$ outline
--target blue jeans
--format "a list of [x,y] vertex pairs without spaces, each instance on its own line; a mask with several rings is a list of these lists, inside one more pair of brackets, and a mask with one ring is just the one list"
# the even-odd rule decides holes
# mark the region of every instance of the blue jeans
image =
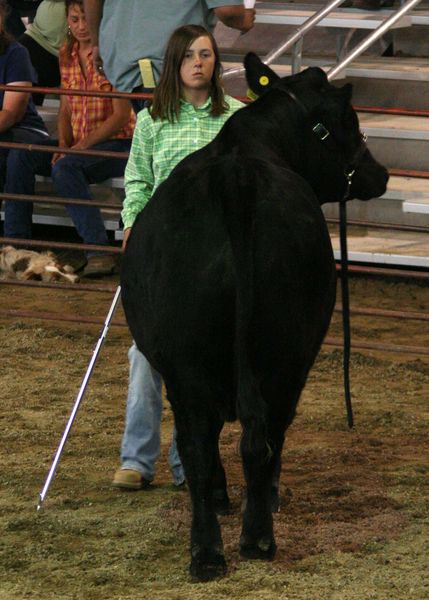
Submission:
[[[51,167],[52,154],[38,151],[12,150],[8,154],[5,192],[34,195],[35,175],[52,176],[54,188],[57,195],[66,198],[92,199],[89,184],[101,182],[109,178],[123,176],[127,159],[107,158],[78,155],[67,155]],[[89,244],[108,245],[108,239],[99,208],[67,204],[66,209],[84,243]],[[24,202],[6,201],[4,236],[16,238],[31,238],[33,202]],[[115,151],[129,151],[131,143],[130,139],[113,139],[94,145],[91,149]],[[49,145],[58,145],[57,141],[53,140],[45,143]]]
[[[49,136],[38,131],[17,127],[13,127],[0,134],[0,141],[5,142],[13,142],[33,144],[49,144]],[[0,190],[3,191],[6,179],[6,174],[9,154],[15,151],[4,148],[0,148]]]
[[[130,368],[129,375],[129,383],[126,412],[126,421],[121,450],[121,461],[123,469],[133,469],[139,471],[147,481],[153,481],[155,474],[155,463],[160,453],[160,426],[162,411],[162,380],[160,374],[152,368],[142,353],[141,354],[134,343],[130,348],[128,354]],[[176,443],[176,429],[174,428],[171,446],[169,450],[168,461],[172,472],[174,484],[180,485],[185,478]]]

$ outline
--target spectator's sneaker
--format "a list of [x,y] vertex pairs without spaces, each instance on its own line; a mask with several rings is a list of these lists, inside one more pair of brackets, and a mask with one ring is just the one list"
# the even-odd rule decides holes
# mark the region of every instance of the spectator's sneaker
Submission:
[[82,273],[82,277],[99,277],[113,274],[116,266],[116,258],[112,255],[98,255],[96,256],[92,256],[88,258],[88,261]]
[[119,468],[116,472],[114,476],[112,484],[114,487],[133,490],[138,490],[146,488],[150,485],[150,481],[146,480],[139,471],[132,469],[125,469]]

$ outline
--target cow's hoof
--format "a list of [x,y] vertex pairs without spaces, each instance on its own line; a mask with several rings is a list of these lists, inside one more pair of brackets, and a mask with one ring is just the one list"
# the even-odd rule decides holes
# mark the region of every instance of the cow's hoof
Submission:
[[190,568],[190,573],[193,580],[197,581],[204,582],[225,576],[227,571],[227,567],[225,559],[222,553],[215,552],[207,550],[196,552],[197,553],[192,552],[192,558]]
[[240,539],[240,554],[243,558],[261,560],[273,560],[277,548],[274,539],[267,537],[263,537],[256,541],[252,541],[243,537]]

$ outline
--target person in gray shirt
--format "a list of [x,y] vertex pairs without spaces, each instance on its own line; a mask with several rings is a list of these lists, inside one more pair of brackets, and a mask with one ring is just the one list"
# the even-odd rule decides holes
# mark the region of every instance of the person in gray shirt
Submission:
[[[92,39],[94,60],[99,70],[104,70],[108,79],[117,90],[127,92],[139,92],[152,90],[161,72],[165,46],[171,34],[177,27],[188,24],[202,25],[212,32],[217,18],[225,25],[245,33],[253,27],[255,16],[255,9],[245,9],[242,0],[156,0],[84,0],[85,12]],[[142,107],[142,101],[132,103],[137,113]],[[145,61],[140,65],[141,59],[148,59],[149,63]]]

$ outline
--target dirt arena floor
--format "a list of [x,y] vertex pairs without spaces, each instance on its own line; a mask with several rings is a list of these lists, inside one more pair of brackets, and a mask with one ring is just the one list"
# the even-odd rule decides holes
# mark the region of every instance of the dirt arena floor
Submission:
[[[155,600],[273,599],[292,600],[423,600],[429,598],[429,356],[355,351],[352,357],[351,377],[356,427],[350,432],[346,425],[342,390],[341,351],[325,345],[305,387],[295,422],[289,430],[283,456],[280,512],[274,516],[278,553],[272,563],[244,561],[238,555],[243,480],[238,449],[240,427],[237,422],[224,427],[221,445],[233,507],[232,514],[221,519],[229,573],[224,579],[206,584],[192,584],[188,576],[189,506],[187,491],[174,491],[165,458],[173,425],[171,412],[166,401],[163,419],[163,445],[156,479],[150,490],[128,493],[111,488],[111,479],[117,466],[127,386],[127,350],[130,340],[126,327],[111,327],[42,511],[36,512],[37,500],[101,330],[101,326],[14,318],[0,318],[1,380],[0,431],[1,440],[0,477],[0,599]],[[15,309],[105,317],[113,294],[0,286],[1,309]],[[351,281],[352,305],[429,312],[429,287],[406,282],[356,278]],[[428,322],[353,317],[353,338],[428,347]],[[330,335],[340,335],[340,318],[336,314]]]

